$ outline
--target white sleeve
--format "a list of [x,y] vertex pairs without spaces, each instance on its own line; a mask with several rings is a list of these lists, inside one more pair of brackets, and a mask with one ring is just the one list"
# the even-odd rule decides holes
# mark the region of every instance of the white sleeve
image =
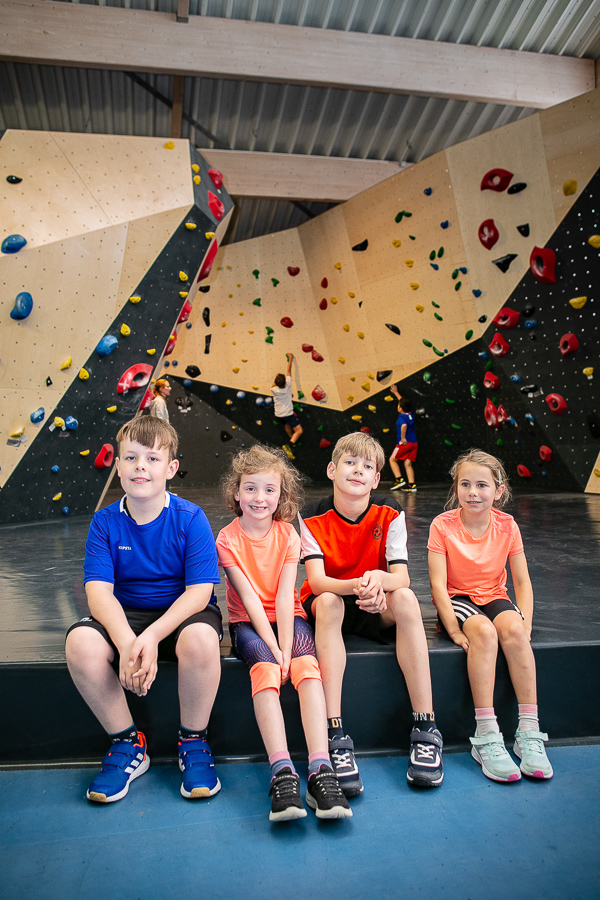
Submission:
[[306,559],[317,558],[324,559],[324,554],[318,543],[304,522],[299,512],[298,517],[300,526],[301,544],[301,557],[304,562]]
[[407,534],[404,511],[401,511],[395,519],[391,523],[388,530],[386,544],[386,558],[388,565],[401,563],[408,564],[407,538]]

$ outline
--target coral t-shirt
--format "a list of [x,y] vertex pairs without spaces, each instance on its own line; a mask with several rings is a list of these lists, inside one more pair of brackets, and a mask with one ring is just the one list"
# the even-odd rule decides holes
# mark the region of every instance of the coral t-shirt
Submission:
[[[298,563],[300,554],[300,539],[292,524],[275,520],[271,529],[264,538],[255,539],[246,534],[241,526],[239,518],[237,518],[220,531],[216,542],[220,565],[225,568],[235,566],[241,569],[261,601],[270,622],[276,622],[276,613],[275,602],[282,569],[288,563]],[[241,622],[249,622],[250,618],[241,599],[228,579],[225,590],[230,623]],[[298,592],[294,587],[294,615],[307,618],[298,598]]]
[[509,599],[506,589],[507,576],[506,567],[507,559],[524,551],[521,533],[513,517],[492,507],[490,511],[490,524],[485,533],[477,538],[469,534],[462,523],[459,508],[439,514],[431,524],[427,550],[446,555],[447,561],[447,587],[449,596],[466,595],[478,606],[499,598]]

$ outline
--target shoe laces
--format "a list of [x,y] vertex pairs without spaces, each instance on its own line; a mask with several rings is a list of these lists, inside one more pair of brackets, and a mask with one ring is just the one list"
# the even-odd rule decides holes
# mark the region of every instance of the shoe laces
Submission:
[[436,751],[437,749],[435,745],[431,743],[417,742],[415,748],[415,762],[434,762]]
[[322,798],[327,797],[331,799],[339,797],[343,795],[338,779],[332,771],[326,771],[317,773],[311,777],[310,782],[311,793],[319,793]]
[[271,785],[270,792],[278,800],[286,801],[297,796],[299,779],[298,776],[290,772],[286,772],[275,776]]
[[520,737],[521,744],[527,751],[541,754],[544,752],[544,748],[543,741],[540,739],[528,737]]
[[505,757],[509,755],[507,751],[503,741],[495,741],[485,745],[485,749],[487,754],[490,758],[500,758]]
[[355,769],[355,764],[353,760],[353,753],[349,750],[338,749],[331,751],[330,756],[335,760],[336,770],[349,769]]

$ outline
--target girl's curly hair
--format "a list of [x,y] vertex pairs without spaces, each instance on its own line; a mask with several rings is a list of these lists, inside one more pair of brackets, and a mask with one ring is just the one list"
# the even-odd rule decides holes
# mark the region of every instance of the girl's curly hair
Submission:
[[273,519],[290,523],[295,517],[302,503],[303,496],[302,477],[281,449],[257,444],[250,448],[242,450],[233,457],[228,471],[220,481],[226,506],[239,517],[243,514],[240,505],[235,496],[239,491],[242,476],[267,471],[279,473],[281,480],[281,491],[278,506]]

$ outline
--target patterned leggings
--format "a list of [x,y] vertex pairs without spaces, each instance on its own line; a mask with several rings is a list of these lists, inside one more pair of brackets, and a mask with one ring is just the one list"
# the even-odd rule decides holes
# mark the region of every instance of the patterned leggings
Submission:
[[[241,659],[251,668],[258,662],[278,663],[267,645],[258,635],[250,623],[244,622],[230,624],[230,631],[234,652]],[[311,655],[316,657],[316,653],[312,629],[303,618],[296,616],[294,620],[294,634],[291,658]],[[276,636],[277,636],[277,623],[270,623]]]

